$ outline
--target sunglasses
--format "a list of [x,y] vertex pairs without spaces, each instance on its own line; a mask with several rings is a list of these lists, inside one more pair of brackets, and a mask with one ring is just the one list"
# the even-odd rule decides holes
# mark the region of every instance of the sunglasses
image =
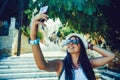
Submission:
[[79,42],[79,40],[77,39],[68,39],[70,40],[66,40],[63,44],[64,46],[69,44],[72,43],[77,45]]

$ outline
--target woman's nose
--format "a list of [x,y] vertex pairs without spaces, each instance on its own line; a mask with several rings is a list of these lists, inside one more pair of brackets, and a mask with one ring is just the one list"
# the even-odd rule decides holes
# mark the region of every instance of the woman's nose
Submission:
[[73,45],[73,43],[71,42],[68,44]]

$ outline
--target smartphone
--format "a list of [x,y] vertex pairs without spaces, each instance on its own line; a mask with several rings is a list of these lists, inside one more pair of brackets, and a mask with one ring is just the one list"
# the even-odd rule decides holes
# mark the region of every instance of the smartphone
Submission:
[[42,13],[47,14],[48,6],[43,6],[45,7],[40,8],[40,13]]
[[[39,13],[46,14],[47,14],[48,10],[48,6],[45,6],[41,8],[40,9]],[[39,21],[43,22],[46,20],[42,19]]]

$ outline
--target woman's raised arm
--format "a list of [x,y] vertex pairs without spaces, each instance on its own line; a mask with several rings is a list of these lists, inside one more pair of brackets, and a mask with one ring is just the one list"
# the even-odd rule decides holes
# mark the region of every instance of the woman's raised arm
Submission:
[[[54,71],[58,72],[60,68],[61,61],[60,60],[56,60],[49,62],[45,60],[43,55],[42,52],[41,48],[40,47],[39,43],[37,44],[32,44],[32,49],[34,57],[36,63],[38,68],[46,71]],[[44,23],[39,21],[41,19],[45,19],[46,22],[48,17],[46,14],[39,14],[41,13],[37,14],[34,18],[33,17],[30,24],[31,28],[30,35],[30,41],[35,41],[37,39],[38,25],[46,26],[45,25]]]
[[93,50],[94,50],[100,54],[102,55],[102,57],[98,57],[96,58],[90,59],[90,62],[93,67],[99,67],[104,65],[111,61],[115,58],[115,54],[105,49],[99,48],[101,47],[93,46],[92,45]]

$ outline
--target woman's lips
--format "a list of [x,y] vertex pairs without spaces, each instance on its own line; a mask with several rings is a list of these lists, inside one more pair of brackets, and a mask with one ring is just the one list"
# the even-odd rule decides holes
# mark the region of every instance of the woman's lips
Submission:
[[68,48],[70,49],[74,49],[74,46],[69,46]]

